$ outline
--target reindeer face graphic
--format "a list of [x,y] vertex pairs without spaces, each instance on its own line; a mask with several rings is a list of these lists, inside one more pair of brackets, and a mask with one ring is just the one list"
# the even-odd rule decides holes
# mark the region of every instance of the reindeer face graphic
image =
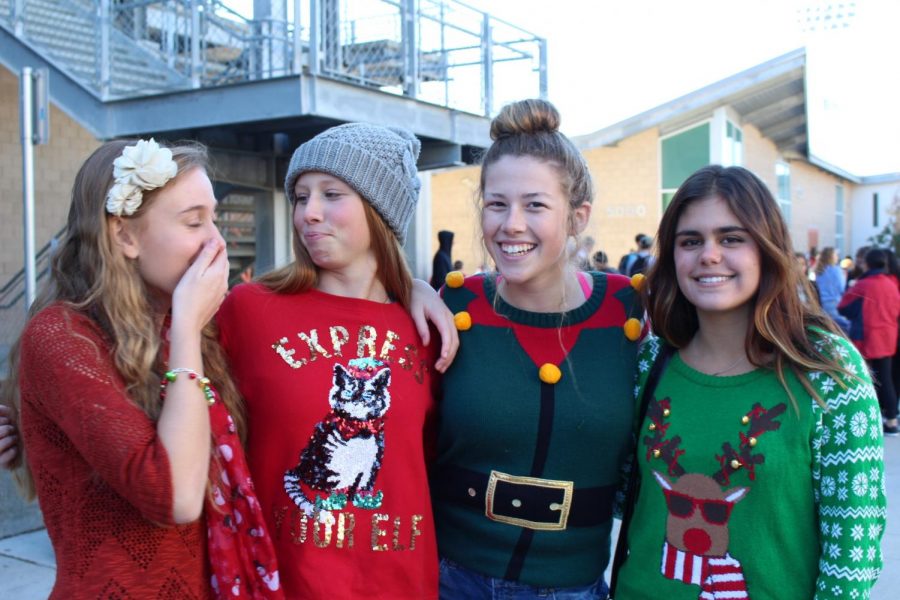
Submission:
[[737,446],[725,440],[721,445],[721,453],[714,453],[716,469],[709,475],[687,472],[680,461],[686,450],[681,447],[682,439],[679,435],[669,436],[671,398],[665,398],[648,403],[647,417],[650,421],[643,442],[647,449],[646,458],[652,464],[665,464],[666,473],[653,469],[652,473],[662,489],[667,509],[666,533],[661,556],[660,571],[665,578],[700,586],[699,598],[705,600],[748,599],[741,563],[729,553],[729,520],[735,505],[748,494],[750,487],[732,487],[729,480],[739,471],[745,472],[750,481],[755,480],[756,468],[765,463],[765,456],[757,446],[759,436],[781,428],[778,419],[786,409],[784,402],[766,410],[758,403],[739,420],[745,431],[739,431]]
[[662,488],[665,496],[668,513],[666,528],[666,541],[678,549],[697,555],[708,556],[725,556],[729,545],[728,522],[732,509],[746,494],[749,488],[739,487],[723,491],[719,485],[711,478],[701,474],[693,473],[685,474],[674,482],[659,472],[653,471],[654,476]]

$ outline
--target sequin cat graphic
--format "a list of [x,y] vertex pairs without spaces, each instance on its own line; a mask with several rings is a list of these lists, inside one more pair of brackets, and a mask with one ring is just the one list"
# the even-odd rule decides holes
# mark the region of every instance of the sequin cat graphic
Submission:
[[[385,415],[390,405],[389,387],[391,380],[391,369],[380,361],[369,358],[350,359],[346,368],[336,363],[333,369],[333,384],[329,396],[330,412],[315,427],[307,445],[300,454],[299,464],[284,473],[284,489],[293,502],[309,517],[316,516],[321,523],[333,522],[331,511],[344,509],[349,499],[357,508],[378,509],[382,502],[382,492],[374,492],[375,481],[381,467],[385,448],[384,435]],[[301,484],[326,494],[311,499],[304,493]]]

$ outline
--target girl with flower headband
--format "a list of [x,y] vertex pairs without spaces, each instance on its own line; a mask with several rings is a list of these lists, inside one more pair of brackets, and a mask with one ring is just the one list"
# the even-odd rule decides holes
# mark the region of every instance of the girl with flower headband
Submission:
[[[291,598],[429,599],[437,596],[437,551],[425,468],[435,407],[433,388],[436,370],[443,370],[450,359],[449,345],[437,362],[425,328],[422,341],[409,311],[413,303],[413,283],[401,247],[418,200],[419,186],[415,164],[421,144],[409,131],[351,122],[325,131],[300,146],[293,154],[285,181],[285,193],[293,209],[293,263],[231,291],[217,315],[222,343],[248,412],[248,458],[279,562],[286,595]],[[432,299],[440,328],[455,334],[451,317],[427,282],[417,282],[417,296]]]
[[498,272],[465,277],[451,272],[442,293],[461,330],[459,354],[443,378],[437,454],[431,480],[440,555],[440,594],[442,598],[606,598],[607,588],[602,576],[610,557],[610,533],[621,464],[631,444],[632,392],[641,310],[630,279],[615,274],[579,272],[573,260],[572,241],[587,227],[593,194],[590,172],[578,149],[559,131],[560,113],[546,100],[525,100],[505,106],[491,124],[492,144],[483,157],[480,182],[482,238]]
[[66,234],[53,258],[49,284],[32,307],[28,323],[10,355],[11,373],[2,397],[19,426],[24,443],[16,475],[27,496],[37,494],[57,560],[57,578],[51,598],[140,597],[204,598],[208,596],[246,598],[282,598],[274,555],[244,462],[240,440],[244,425],[238,394],[229,378],[211,320],[227,291],[228,262],[224,242],[214,223],[216,203],[207,173],[206,151],[199,145],[160,146],[152,140],[106,142],[85,161],[75,179]]

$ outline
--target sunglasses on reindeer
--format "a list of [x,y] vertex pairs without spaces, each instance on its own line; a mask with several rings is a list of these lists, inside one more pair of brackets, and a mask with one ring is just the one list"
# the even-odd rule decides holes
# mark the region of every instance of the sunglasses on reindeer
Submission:
[[676,517],[683,518],[688,518],[694,514],[695,510],[699,509],[704,520],[713,525],[723,525],[727,522],[734,504],[723,500],[709,499],[696,499],[673,490],[663,489],[669,513]]

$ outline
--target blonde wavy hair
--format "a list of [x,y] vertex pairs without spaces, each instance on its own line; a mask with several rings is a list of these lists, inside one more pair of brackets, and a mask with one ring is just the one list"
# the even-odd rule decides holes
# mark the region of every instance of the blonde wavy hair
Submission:
[[[52,260],[49,280],[29,311],[29,319],[52,303],[61,303],[95,321],[111,342],[113,362],[125,384],[129,399],[153,421],[157,421],[162,405],[158,384],[166,368],[161,356],[160,325],[151,308],[148,290],[134,263],[114,248],[110,231],[111,216],[105,210],[106,195],[113,184],[113,162],[133,140],[116,140],[102,145],[83,164],[76,176],[73,187],[66,232]],[[245,418],[241,399],[228,373],[225,354],[218,342],[214,320],[203,329],[201,346],[205,375],[212,381],[233,418],[243,440],[245,431]],[[168,185],[194,169],[210,170],[205,146],[193,143],[180,143],[169,146],[178,170]],[[10,355],[10,376],[2,388],[2,403],[12,408],[13,421],[20,430],[19,358],[21,337],[13,346]],[[34,482],[25,459],[25,451],[20,435],[14,473],[21,495],[31,501],[35,496]],[[124,219],[141,219],[164,187],[144,193],[140,209]]]

